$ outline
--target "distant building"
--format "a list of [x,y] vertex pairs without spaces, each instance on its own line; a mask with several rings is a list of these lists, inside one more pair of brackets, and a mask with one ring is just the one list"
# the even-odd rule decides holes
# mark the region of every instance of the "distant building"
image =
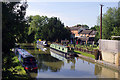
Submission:
[[96,33],[96,31],[90,30],[84,30],[79,33],[80,37],[95,37]]
[[86,42],[92,44],[93,44],[95,36],[97,32],[98,31],[88,30],[81,30],[83,31],[79,32],[79,36],[80,35],[78,39],[80,43],[81,41],[81,43]]
[[79,37],[79,36],[78,32],[81,27],[69,27],[72,33],[75,37]]
[[72,27],[69,27],[71,31],[75,38],[76,38],[80,37],[79,32],[83,30],[85,30],[87,29],[82,26],[74,27],[76,26]]
[[75,40],[79,41],[77,42],[82,44],[86,42],[92,44],[94,43],[94,39],[97,32],[98,31],[94,31],[87,28],[83,26],[78,26],[68,27],[67,25],[68,30],[69,28],[72,34],[71,35],[71,39],[77,39]]

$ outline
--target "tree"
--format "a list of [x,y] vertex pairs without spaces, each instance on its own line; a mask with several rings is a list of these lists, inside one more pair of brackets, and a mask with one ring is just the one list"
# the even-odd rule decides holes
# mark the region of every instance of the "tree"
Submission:
[[84,27],[85,29],[89,29],[89,26],[85,24],[84,25],[78,24],[75,26],[73,27]]
[[3,2],[2,5],[2,50],[3,52],[7,52],[12,48],[14,47],[14,44],[17,40],[18,42],[20,38],[21,38],[24,31],[25,20],[24,18],[26,11],[27,5],[28,7],[27,2],[19,3],[21,2]]
[[85,24],[86,25],[82,25],[84,28],[89,29],[89,26]]
[[30,35],[34,33],[34,41],[39,39],[40,37],[41,39],[41,34],[42,28],[43,28],[46,23],[47,25],[48,20],[47,16],[41,16],[38,15],[34,16],[30,16],[29,19],[29,23],[30,25],[28,35]]
[[41,35],[42,39],[49,40],[50,41],[54,41],[58,40],[60,42],[62,40],[71,38],[70,37],[70,30],[69,30],[65,28],[63,23],[61,22],[59,18],[55,17],[51,17],[48,21],[48,25],[47,23],[42,29]]
[[105,14],[103,16],[103,25],[102,23],[103,27],[102,31],[103,30],[102,32],[104,34],[102,35],[103,39],[111,39],[112,34],[113,35],[120,36],[120,19],[119,21],[120,17],[120,8],[116,9],[118,8],[109,8]]

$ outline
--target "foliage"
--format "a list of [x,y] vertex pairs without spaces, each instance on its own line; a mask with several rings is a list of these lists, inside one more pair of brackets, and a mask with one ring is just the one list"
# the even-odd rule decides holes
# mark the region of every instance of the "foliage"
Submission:
[[45,27],[43,29],[42,34],[41,32],[42,38],[43,39],[45,39],[50,41],[54,41],[58,40],[59,41],[66,38],[70,37],[70,33],[65,27],[64,29],[64,24],[62,23],[61,22],[57,17],[51,17],[49,20],[47,25],[45,25]]
[[37,15],[35,16],[30,16],[32,20],[31,20],[28,34],[30,35],[32,35],[30,34],[34,32],[33,36],[34,34],[34,39],[35,41],[39,39],[50,41],[54,41],[58,40],[59,41],[63,39],[69,39],[70,37],[70,33],[71,35],[70,30],[69,30],[63,26],[65,25],[60,21],[61,20],[56,17],[53,17],[49,18],[46,16],[41,16]]
[[89,26],[85,24],[84,25],[78,24],[75,26],[73,27],[80,27],[81,26],[85,28],[85,29],[89,29]]
[[95,36],[95,41],[94,39],[95,43],[97,43],[100,37],[100,26],[96,25],[93,27],[91,27],[91,30],[97,31],[96,35]]
[[43,28],[46,23],[47,25],[48,20],[47,16],[41,16],[37,15],[35,16],[30,16],[30,20],[31,19],[29,23],[30,23],[30,25],[28,35],[31,35],[29,34],[34,33],[34,39],[37,40],[42,37],[39,36],[42,34],[40,34],[42,30],[42,28]]
[[20,63],[18,59],[14,54],[15,53],[11,52],[10,53],[6,55],[7,54],[2,54],[4,55],[2,59],[3,59],[2,62],[3,60],[2,67],[2,79],[29,79],[27,74],[26,73],[26,72]]
[[120,36],[120,8],[109,8],[105,14],[103,16],[103,22],[102,26],[103,24],[103,30],[102,28],[103,32],[102,30],[103,33],[102,37],[104,38],[102,39],[111,39],[111,36]]
[[25,30],[24,26],[26,26],[24,17],[25,15],[26,10],[27,6],[27,2],[19,3],[21,2],[3,2],[2,5],[2,51],[4,52],[8,52],[13,46],[14,48],[14,43],[24,39],[23,37],[25,37],[24,32],[25,34]]

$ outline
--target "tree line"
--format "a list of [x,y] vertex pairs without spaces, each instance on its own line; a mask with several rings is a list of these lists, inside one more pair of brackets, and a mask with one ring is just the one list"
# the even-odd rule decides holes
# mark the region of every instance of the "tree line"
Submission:
[[62,22],[61,22],[59,18],[55,17],[48,18],[47,16],[41,16],[38,15],[34,16],[29,16],[28,18],[28,22],[29,26],[28,35],[34,35],[31,37],[35,40],[31,41],[28,42],[31,42],[35,41],[39,39],[40,39],[53,42],[54,41],[58,40],[59,41],[67,39],[71,39],[70,38],[71,33],[69,29],[67,29],[67,26],[66,28]]
[[37,15],[33,16],[29,16],[25,18],[26,10],[28,6],[27,2],[3,2],[2,5],[2,36],[2,52],[7,52],[14,47],[15,43],[31,43],[36,42],[36,40],[40,39],[48,41],[59,41],[67,39],[71,39],[70,38],[71,33],[70,30],[66,27],[64,25],[59,18],[55,17],[48,18],[47,16],[41,16]]

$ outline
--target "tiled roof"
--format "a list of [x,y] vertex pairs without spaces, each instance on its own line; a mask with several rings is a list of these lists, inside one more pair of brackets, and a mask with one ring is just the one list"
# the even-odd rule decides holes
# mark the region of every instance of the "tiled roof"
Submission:
[[84,30],[79,34],[90,34],[92,31],[93,30]]
[[97,31],[93,31],[89,34],[92,35],[96,35]]
[[78,30],[82,27],[69,27],[71,31],[72,30]]

